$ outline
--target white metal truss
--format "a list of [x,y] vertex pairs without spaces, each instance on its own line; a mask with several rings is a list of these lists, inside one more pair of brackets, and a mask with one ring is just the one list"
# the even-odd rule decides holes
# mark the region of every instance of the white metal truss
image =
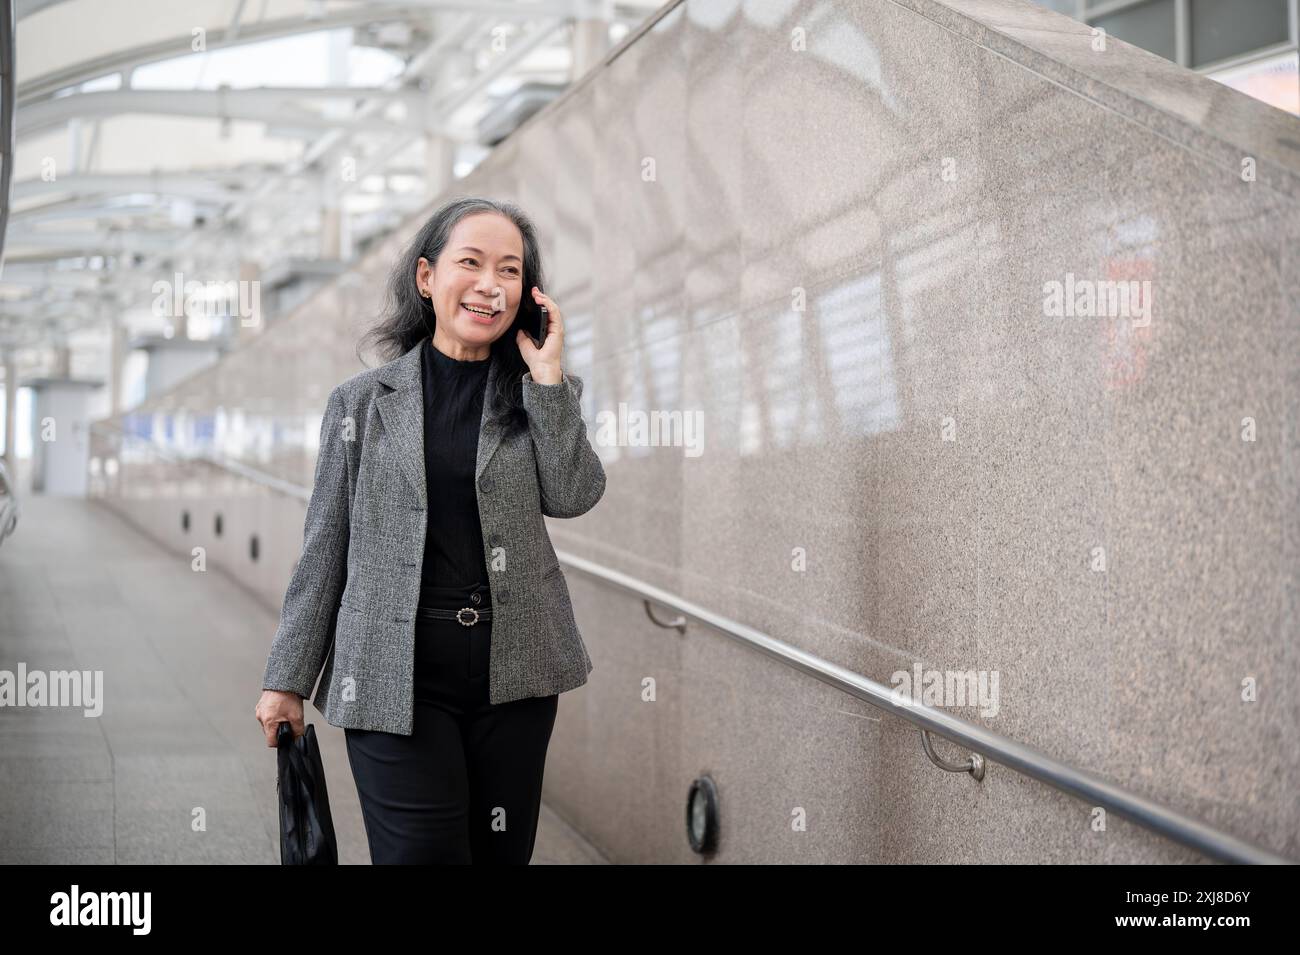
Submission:
[[[103,324],[106,309],[125,308],[146,280],[191,262],[233,273],[248,258],[278,272],[273,253],[287,260],[312,241],[322,216],[349,203],[358,222],[395,224],[427,200],[417,187],[425,172],[414,148],[423,140],[473,141],[475,130],[460,111],[504,78],[533,79],[520,68],[528,54],[565,41],[564,26],[579,18],[635,25],[655,10],[662,0],[335,0],[304,3],[301,15],[282,15],[293,6],[279,3],[272,19],[253,16],[265,3],[231,0],[225,22],[204,27],[208,52],[310,33],[350,28],[358,45],[378,45],[406,61],[398,77],[380,86],[255,86],[247,88],[147,89],[132,87],[134,71],[189,49],[190,34],[105,46],[79,60],[43,70],[28,60],[28,73],[15,89],[17,147],[65,134],[75,156],[90,152],[89,168],[61,167],[58,176],[30,176],[10,186],[7,257],[0,276],[0,349],[62,338],[74,330]],[[258,125],[267,135],[298,143],[292,158],[241,158],[227,167],[157,169],[144,149],[138,169],[100,171],[93,162],[104,124],[155,116],[158,122],[204,120],[224,131],[233,123]],[[23,20],[94,0],[14,0],[21,42]],[[508,55],[492,55],[504,29],[509,35]],[[568,81],[567,69],[541,74],[554,82]],[[120,75],[119,89],[106,89],[101,79]],[[447,60],[457,63],[455,84],[448,83]],[[346,160],[356,171],[347,178],[337,172]],[[264,233],[255,226],[260,219],[271,223]]]

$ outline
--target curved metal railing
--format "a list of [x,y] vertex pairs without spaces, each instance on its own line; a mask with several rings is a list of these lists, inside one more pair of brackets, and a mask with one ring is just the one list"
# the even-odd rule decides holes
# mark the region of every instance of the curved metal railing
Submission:
[[[1261,864],[1289,864],[1294,861],[1256,846],[1125,789],[1097,775],[1068,764],[1041,751],[896,693],[893,689],[737,621],[722,616],[667,591],[584,558],[556,550],[561,564],[644,601],[646,612],[657,625],[684,631],[688,619],[712,628],[752,650],[756,650],[912,724],[919,728],[927,755],[943,770],[968,772],[976,779],[983,778],[985,757],[1091,804],[1103,807],[1162,836],[1226,862]],[[927,734],[935,733],[974,752],[967,764],[946,764],[935,755]],[[677,619],[661,622],[651,611],[651,603],[676,611]]]

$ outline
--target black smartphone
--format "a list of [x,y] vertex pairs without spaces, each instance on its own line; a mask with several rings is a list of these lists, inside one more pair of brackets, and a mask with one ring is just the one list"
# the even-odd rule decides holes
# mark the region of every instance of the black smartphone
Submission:
[[[528,332],[535,346],[541,347],[546,337],[549,319],[547,309],[536,301],[530,288],[527,294],[532,307],[530,326]],[[544,293],[544,289],[538,286],[538,290]]]

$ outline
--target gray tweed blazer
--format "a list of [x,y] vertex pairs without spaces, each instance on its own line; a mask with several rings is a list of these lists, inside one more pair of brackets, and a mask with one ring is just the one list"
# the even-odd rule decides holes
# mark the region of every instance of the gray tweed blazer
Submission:
[[[264,675],[263,687],[309,696],[320,674],[314,705],[332,725],[411,735],[413,728],[413,647],[426,526],[427,495],[423,449],[423,403],[420,345],[387,364],[358,373],[332,389],[322,422],[313,491],[306,511],[303,549],[288,586]],[[566,374],[559,385],[539,385],[525,372],[522,397],[529,417],[529,432],[504,438],[485,397],[475,474],[493,611],[488,695],[492,704],[560,693],[584,684],[593,666],[578,629],[567,585],[542,516],[566,518],[584,514],[602,498],[606,482],[604,470],[588,439],[580,405],[582,378]],[[485,385],[492,395],[501,366],[494,355]]]

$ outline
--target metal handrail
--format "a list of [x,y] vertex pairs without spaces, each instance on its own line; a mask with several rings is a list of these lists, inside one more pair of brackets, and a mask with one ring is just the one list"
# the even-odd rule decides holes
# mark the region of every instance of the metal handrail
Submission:
[[167,451],[146,438],[105,422],[94,422],[89,425],[89,430],[114,438],[126,438],[143,444],[150,451],[163,459],[176,464],[201,463],[225,471],[282,494],[306,502],[310,501],[311,489],[235,461],[208,454],[182,456]]
[[[651,601],[677,612],[677,621],[657,624],[684,632],[683,617],[702,623],[737,641],[912,724],[925,733],[934,732],[981,755],[1093,805],[1103,807],[1158,834],[1225,862],[1259,864],[1290,864],[1294,862],[1122,788],[1094,774],[1061,761],[1041,751],[914,700],[864,676],[623,573],[578,556],[556,550],[560,563],[645,601],[648,614]],[[935,759],[926,739],[927,755]]]

